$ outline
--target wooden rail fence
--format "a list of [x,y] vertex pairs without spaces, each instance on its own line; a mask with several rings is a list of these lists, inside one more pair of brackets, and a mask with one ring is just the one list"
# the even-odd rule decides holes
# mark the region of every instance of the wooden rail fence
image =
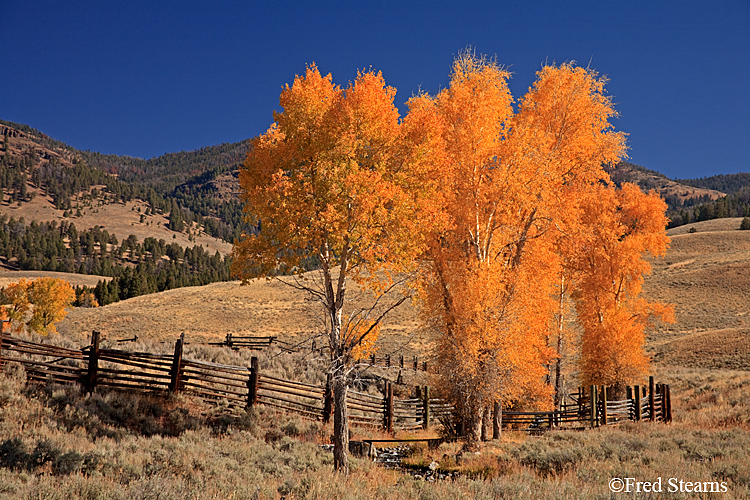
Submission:
[[[0,369],[8,362],[19,362],[25,369],[28,379],[33,381],[78,384],[89,394],[99,387],[108,387],[145,392],[184,392],[198,397],[210,403],[242,408],[263,404],[313,419],[328,421],[332,413],[333,403],[330,379],[322,386],[287,380],[262,373],[256,357],[252,358],[250,367],[218,364],[183,357],[184,336],[176,341],[173,355],[100,348],[101,334],[93,331],[91,344],[78,350],[28,341],[5,334],[0,334]],[[607,387],[580,388],[557,411],[545,412],[502,411],[502,426],[539,432],[558,427],[580,427],[610,425],[627,420],[672,421],[669,385],[656,384],[651,376],[648,388],[639,386],[627,387],[627,399],[615,401],[607,395],[613,392]],[[392,382],[385,382],[384,395],[375,395],[349,389],[346,407],[352,424],[379,426],[389,431],[428,428],[435,420],[451,426],[453,407],[445,401],[431,397],[428,386],[415,388],[416,397],[408,399],[394,398]]]
[[[243,349],[262,350],[275,345],[285,352],[298,352],[302,350],[317,350],[314,341],[311,347],[282,341],[275,336],[239,336],[227,334],[224,340],[220,342],[209,343],[208,345],[225,346],[235,350]],[[414,356],[410,358],[400,355],[396,356],[389,354],[382,356],[373,355],[357,360],[357,364],[388,368],[410,369],[414,371],[433,371],[438,374],[437,368],[433,369],[425,359]],[[137,335],[132,339],[124,339],[117,342],[137,340]]]
[[[40,382],[69,383],[79,384],[85,392],[92,393],[98,386],[145,392],[184,392],[198,397],[210,403],[246,408],[259,403],[314,419],[328,421],[332,413],[333,401],[330,381],[324,387],[282,379],[261,372],[256,357],[252,358],[250,367],[219,364],[183,358],[184,336],[177,340],[173,354],[159,354],[104,348],[100,347],[101,335],[93,331],[91,344],[78,350],[28,341],[3,334],[0,340],[0,369],[6,362],[16,362],[24,366],[28,379]],[[452,408],[443,401],[429,397],[428,387],[420,391],[425,397],[404,400],[394,398],[391,382],[386,382],[386,396],[375,395],[349,390],[347,408],[352,424],[381,426],[389,430],[427,428],[434,419],[449,416]]]

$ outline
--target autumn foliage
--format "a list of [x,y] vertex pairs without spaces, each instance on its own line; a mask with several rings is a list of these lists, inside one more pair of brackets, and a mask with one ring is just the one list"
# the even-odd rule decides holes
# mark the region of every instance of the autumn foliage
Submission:
[[39,278],[31,281],[21,279],[16,283],[12,283],[0,290],[0,298],[4,307],[4,313],[11,322],[12,328],[18,332],[26,328],[34,332],[45,335],[56,332],[55,324],[64,318],[67,314],[66,308],[71,307],[75,297],[75,292],[68,282],[61,279],[47,278]]
[[568,246],[565,252],[567,265],[576,273],[578,286],[573,294],[578,320],[583,330],[580,363],[580,379],[585,384],[623,385],[643,380],[648,372],[648,361],[644,353],[645,339],[644,329],[656,320],[673,321],[672,308],[649,302],[639,296],[644,275],[650,273],[650,265],[644,256],[661,256],[667,251],[668,239],[664,232],[667,221],[665,215],[666,205],[656,193],[644,194],[636,185],[624,184],[620,189],[599,185],[593,186],[581,202],[583,231],[575,245]]
[[[372,349],[381,318],[357,312],[343,317],[347,279],[352,278],[379,294],[387,290],[398,276],[418,270],[415,285],[424,320],[437,334],[437,357],[441,367],[441,386],[475,439],[492,403],[551,408],[554,390],[549,381],[550,368],[560,356],[565,315],[576,318],[581,334],[580,378],[587,383],[623,384],[644,376],[648,363],[643,350],[644,328],[657,319],[669,319],[670,309],[639,298],[642,276],[650,270],[644,255],[662,255],[666,248],[664,204],[656,195],[641,193],[635,186],[614,187],[602,166],[618,162],[625,154],[625,134],[615,131],[610,121],[617,114],[605,90],[606,80],[592,70],[569,64],[543,66],[528,92],[515,103],[508,86],[509,72],[493,61],[464,50],[454,61],[449,86],[436,95],[420,94],[408,100],[408,115],[401,119],[394,104],[395,92],[376,71],[363,72],[344,90],[312,65],[280,94],[282,111],[266,134],[254,139],[240,177],[248,217],[257,230],[235,244],[233,270],[243,281],[258,276],[298,275],[292,285],[308,290],[325,307],[333,371],[341,391],[346,366]],[[322,278],[314,283],[301,278],[305,268],[317,268]]]
[[[326,335],[332,355],[331,367],[336,401],[334,419],[334,461],[337,469],[347,470],[346,378],[352,363],[367,350],[377,333],[382,314],[352,310],[344,317],[348,281],[353,279],[380,295],[392,288],[395,275],[413,270],[417,257],[425,251],[424,228],[430,227],[438,182],[426,168],[425,155],[418,150],[431,136],[418,126],[402,125],[394,103],[395,89],[386,85],[381,74],[373,71],[363,72],[344,90],[333,83],[331,75],[324,76],[312,65],[281,92],[280,101],[283,111],[274,115],[275,122],[265,134],[253,140],[252,147],[240,172],[240,181],[249,221],[258,229],[234,245],[233,273],[244,281],[260,276],[298,275],[297,279],[285,279],[289,285],[306,290],[324,307],[327,330]],[[308,279],[301,274],[308,267],[318,268],[317,279]],[[393,302],[392,308],[404,301],[403,297]]]

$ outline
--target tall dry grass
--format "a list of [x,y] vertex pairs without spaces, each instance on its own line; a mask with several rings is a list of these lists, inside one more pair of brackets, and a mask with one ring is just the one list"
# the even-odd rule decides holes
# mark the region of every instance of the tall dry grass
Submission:
[[[669,494],[669,498],[750,498],[750,434],[743,418],[750,395],[749,373],[664,368],[660,378],[671,377],[676,421],[670,425],[643,422],[580,432],[552,432],[539,437],[508,431],[501,442],[488,443],[479,454],[461,453],[461,443],[443,443],[436,451],[417,445],[409,462],[417,466],[438,462],[440,470],[459,472],[457,479],[432,483],[355,458],[348,479],[333,472],[331,455],[318,445],[330,441],[331,427],[261,407],[232,414],[184,396],[158,398],[104,390],[83,397],[74,386],[26,386],[23,369],[10,363],[0,377],[0,498],[19,499],[169,499],[173,498],[336,499],[602,499],[624,497],[610,492],[607,482],[614,477],[633,477],[640,481],[675,478],[687,481],[726,482],[728,494]],[[379,438],[377,430],[355,429],[356,435]],[[244,353],[226,353],[225,363]],[[663,498],[659,495],[641,495],[636,498]]]

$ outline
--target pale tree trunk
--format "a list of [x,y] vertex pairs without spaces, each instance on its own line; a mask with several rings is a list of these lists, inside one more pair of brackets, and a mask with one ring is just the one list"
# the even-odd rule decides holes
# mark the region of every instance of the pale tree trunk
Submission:
[[332,358],[330,367],[333,387],[334,407],[334,469],[348,476],[348,452],[349,430],[348,416],[346,403],[347,397],[346,364],[347,346],[343,345],[342,326],[342,316],[346,283],[348,244],[344,247],[340,260],[340,266],[338,278],[334,279],[330,265],[328,244],[322,249],[321,256],[326,302],[326,306],[330,321],[329,342]]
[[468,450],[476,450],[480,441],[482,433],[482,419],[484,411],[482,407],[475,407],[470,409],[471,413],[469,417],[467,439],[466,446]]
[[346,402],[347,400],[347,385],[345,376],[339,372],[333,380],[334,410],[334,469],[348,476],[348,458],[349,436],[348,415]]
[[557,355],[558,357],[555,364],[555,387],[554,406],[556,410],[560,410],[561,397],[562,393],[562,379],[561,374],[562,352],[564,325],[564,308],[565,286],[565,277],[562,275],[560,285],[559,308],[558,322]]
[[482,418],[481,440],[485,442],[491,440],[492,419],[491,414],[492,408],[488,405],[484,407]]
[[501,439],[502,411],[502,406],[500,402],[496,401],[494,402],[493,423],[493,439],[497,440]]

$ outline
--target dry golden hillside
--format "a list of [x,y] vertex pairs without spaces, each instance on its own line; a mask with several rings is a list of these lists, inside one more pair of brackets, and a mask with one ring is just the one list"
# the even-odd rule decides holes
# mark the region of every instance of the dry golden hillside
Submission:
[[[650,298],[674,304],[677,322],[657,330],[650,335],[648,346],[654,360],[661,363],[697,367],[750,369],[750,275],[750,231],[738,231],[741,219],[734,218],[701,222],[669,230],[671,246],[665,259],[654,262],[652,275],[646,280],[645,293]],[[695,226],[696,233],[688,233]]]
[[[186,287],[134,298],[98,308],[88,309],[76,308],[58,325],[61,335],[82,340],[90,336],[91,330],[97,330],[112,340],[136,336],[172,342],[184,331],[188,342],[210,342],[224,339],[227,333],[234,335],[275,336],[289,342],[302,342],[324,331],[322,307],[302,292],[274,280],[258,279],[243,287],[239,282],[222,282],[199,287]],[[406,302],[390,314],[381,335],[383,354],[390,352],[409,356],[425,350],[425,335],[421,334],[415,308]],[[372,293],[359,291],[353,285],[348,289],[357,307],[368,307],[373,301]],[[324,339],[317,339],[318,345],[324,345]]]
[[120,242],[133,234],[141,241],[148,237],[163,239],[169,243],[175,242],[184,247],[201,245],[212,254],[219,251],[223,256],[231,252],[231,244],[202,232],[194,237],[194,241],[190,241],[187,232],[175,232],[167,228],[168,218],[162,214],[144,215],[141,223],[141,214],[146,212],[147,203],[140,200],[124,203],[105,203],[97,202],[92,206],[83,209],[80,216],[63,217],[64,211],[56,209],[49,196],[43,196],[40,190],[29,183],[28,191],[36,194],[33,200],[21,204],[9,203],[7,199],[0,203],[0,214],[12,217],[18,220],[22,218],[28,223],[33,220],[38,222],[59,221],[65,220],[76,225],[78,229],[87,229],[98,226],[117,236]]

